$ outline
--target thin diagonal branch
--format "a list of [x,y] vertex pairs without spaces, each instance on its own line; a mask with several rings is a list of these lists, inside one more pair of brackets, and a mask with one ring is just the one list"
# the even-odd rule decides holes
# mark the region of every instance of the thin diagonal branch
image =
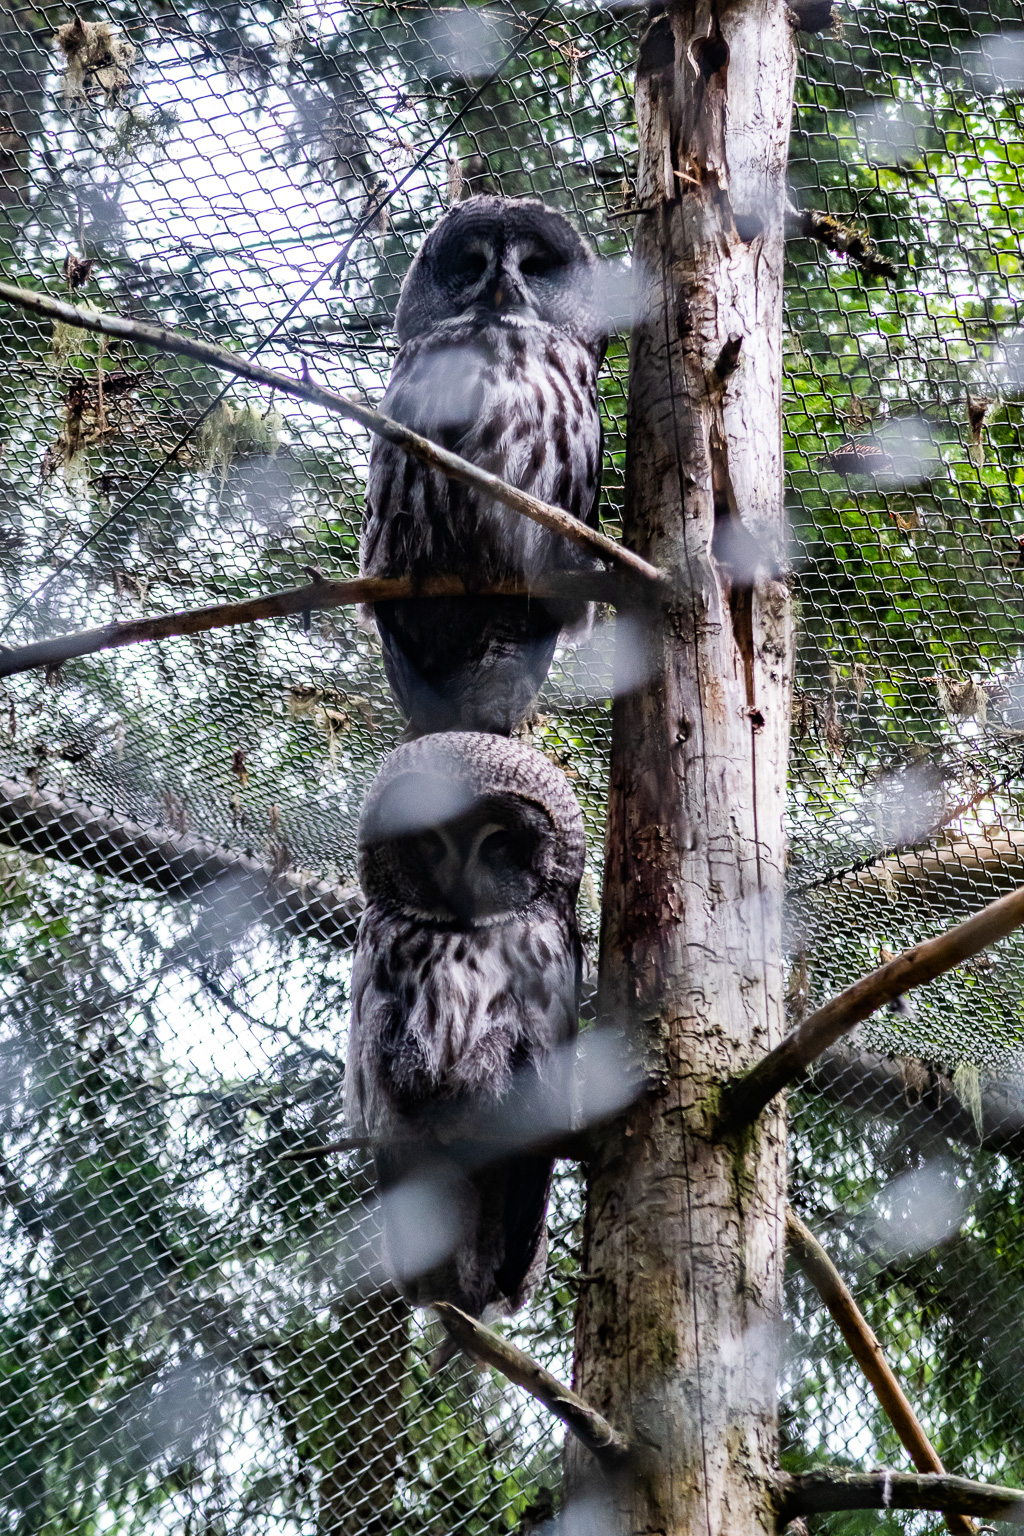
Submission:
[[475,1320],[451,1303],[435,1302],[434,1308],[452,1340],[466,1353],[493,1367],[544,1405],[586,1446],[604,1467],[613,1468],[621,1466],[630,1453],[628,1447],[603,1417],[529,1356],[489,1328]]
[[621,578],[598,572],[566,572],[547,581],[499,584],[477,589],[455,576],[440,576],[416,580],[405,578],[318,579],[306,586],[284,590],[261,597],[106,625],[10,649],[0,648],[0,678],[40,667],[53,668],[68,660],[127,645],[208,631],[292,614],[331,609],[342,606],[413,598],[506,595],[527,595],[539,598],[571,596],[587,600],[612,601],[622,592]]
[[560,508],[552,506],[449,451],[371,407],[308,380],[298,380],[211,343],[192,338],[174,330],[91,309],[84,309],[8,283],[0,283],[0,298],[31,312],[71,325],[192,359],[276,390],[285,395],[312,403],[358,424],[450,478],[466,484],[614,566],[659,589],[667,586],[664,576],[649,563]]
[[[925,1473],[944,1474],[944,1467],[884,1355],[880,1344],[827,1252],[790,1207],[786,1209],[786,1231],[789,1250],[825,1304],[917,1470]],[[974,1536],[974,1524],[959,1513],[946,1513],[946,1526],[954,1536]]]
[[943,934],[906,951],[852,985],[820,1009],[813,1012],[750,1070],[725,1087],[715,1129],[718,1136],[729,1135],[752,1123],[778,1091],[799,1078],[811,1063],[829,1046],[880,1007],[944,973],[1024,925],[1024,886],[986,906],[971,918]]
[[859,1474],[839,1468],[795,1476],[780,1475],[778,1483],[780,1497],[779,1528],[801,1516],[837,1510],[870,1509],[932,1510],[1024,1524],[1024,1491],[948,1475],[903,1473],[885,1469]]

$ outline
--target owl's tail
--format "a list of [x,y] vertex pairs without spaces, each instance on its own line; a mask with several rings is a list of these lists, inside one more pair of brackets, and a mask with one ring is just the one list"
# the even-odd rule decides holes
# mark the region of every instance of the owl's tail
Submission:
[[[384,1149],[377,1155],[388,1266],[409,1300],[417,1307],[448,1300],[473,1317],[507,1314],[521,1307],[542,1276],[546,1259],[546,1211],[553,1166],[550,1155],[521,1154],[476,1167],[454,1147],[420,1146],[414,1161],[406,1149]],[[435,1362],[437,1368],[452,1356],[444,1344]]]

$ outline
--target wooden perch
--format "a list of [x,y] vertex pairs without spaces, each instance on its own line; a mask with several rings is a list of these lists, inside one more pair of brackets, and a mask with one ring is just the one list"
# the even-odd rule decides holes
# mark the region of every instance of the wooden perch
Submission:
[[[786,1233],[790,1252],[825,1304],[872,1388],[882,1408],[919,1472],[944,1475],[943,1465],[885,1357],[878,1340],[857,1305],[849,1289],[823,1247],[790,1207],[786,1210]],[[974,1536],[974,1525],[961,1514],[948,1512],[945,1523],[953,1536]]]
[[350,580],[319,579],[306,586],[284,590],[261,597],[106,625],[10,649],[0,648],[0,678],[42,667],[52,668],[68,660],[127,645],[200,633],[286,615],[351,605],[427,597],[457,597],[469,595],[528,595],[540,598],[569,595],[588,600],[613,600],[622,593],[622,580],[600,572],[566,572],[548,581],[474,588],[458,577],[442,576],[420,579],[361,578]]
[[629,1455],[629,1449],[604,1418],[534,1360],[495,1332],[472,1318],[451,1303],[435,1302],[434,1308],[451,1338],[463,1351],[497,1370],[514,1383],[520,1386],[552,1412],[607,1469],[620,1467]]
[[275,870],[271,864],[189,834],[140,823],[97,806],[0,778],[0,840],[35,854],[57,858],[178,897],[230,899],[233,908],[243,919],[268,920],[298,934],[317,937],[347,948],[353,944],[363,902],[359,889],[340,887],[298,870]]
[[1024,1523],[1024,1491],[977,1482],[956,1476],[906,1473],[885,1469],[864,1473],[849,1472],[839,1468],[794,1476],[782,1475],[778,1482],[780,1499],[779,1528],[802,1516],[831,1511],[861,1509],[935,1510],[955,1515]]
[[0,282],[0,298],[43,317],[191,359],[268,387],[290,397],[321,406],[329,412],[355,422],[448,477],[466,484],[555,533],[600,559],[659,590],[668,590],[665,576],[646,561],[562,509],[546,503],[442,447],[367,405],[307,380],[298,380],[214,344],[189,337],[166,327],[128,319],[102,311],[77,307],[46,295]]
[[[361,1136],[340,1138],[336,1140],[294,1148],[279,1154],[278,1161],[305,1161],[339,1152],[343,1153],[358,1150],[376,1150],[383,1146],[398,1146],[407,1139],[394,1136],[382,1139]],[[570,1132],[552,1136],[539,1136],[535,1139],[526,1136],[516,1145],[520,1148],[528,1146],[531,1152],[543,1152],[557,1158],[581,1160],[585,1158],[589,1149],[586,1132]],[[460,1153],[482,1165],[492,1160],[499,1160],[509,1155],[510,1147],[508,1139],[466,1137],[459,1140]],[[423,1149],[424,1140],[422,1135],[407,1138],[410,1145]]]
[[[897,1121],[909,1130],[932,1130],[972,1147],[1024,1161],[1024,1094],[1018,1082],[985,1074],[980,1077],[979,1124],[970,1108],[961,1100],[950,1074],[919,1058],[864,1051],[840,1041],[825,1051],[815,1064],[807,1088],[837,1104]],[[296,1148],[280,1154],[280,1161],[300,1161],[357,1150],[372,1150],[376,1143],[369,1137],[350,1137]],[[544,1149],[565,1159],[586,1159],[591,1145],[585,1133],[576,1132],[543,1141]]]
[[946,972],[1024,924],[1024,886],[992,903],[960,925],[903,953],[863,978],[806,1018],[748,1072],[725,1087],[715,1129],[719,1136],[728,1135],[752,1123],[776,1094],[799,1077],[824,1050],[878,1008]]

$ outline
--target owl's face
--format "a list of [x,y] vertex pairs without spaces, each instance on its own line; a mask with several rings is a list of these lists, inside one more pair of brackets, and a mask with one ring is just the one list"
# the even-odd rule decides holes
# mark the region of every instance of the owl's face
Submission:
[[453,208],[429,234],[405,279],[396,317],[396,332],[401,343],[451,320],[475,318],[494,323],[536,321],[564,329],[597,348],[603,348],[606,328],[595,304],[595,257],[586,243],[563,216],[533,200],[477,196]]
[[512,803],[500,796],[484,796],[472,801],[462,815],[437,820],[432,809],[448,788],[433,782],[430,775],[414,775],[395,782],[393,796],[386,796],[380,806],[380,823],[385,827],[391,817],[391,801],[398,802],[403,816],[414,799],[422,805],[425,825],[387,840],[375,851],[386,860],[394,897],[407,910],[434,920],[469,928],[486,925],[515,912],[521,912],[535,901],[541,889],[540,857],[543,844],[553,836],[550,820],[540,808],[524,802]]
[[467,929],[489,926],[527,910],[542,897],[562,888],[574,902],[583,864],[582,817],[562,774],[539,754],[503,739],[475,733],[450,733],[424,738],[395,750],[365,801],[359,836],[361,881],[368,900],[384,901],[422,919]]

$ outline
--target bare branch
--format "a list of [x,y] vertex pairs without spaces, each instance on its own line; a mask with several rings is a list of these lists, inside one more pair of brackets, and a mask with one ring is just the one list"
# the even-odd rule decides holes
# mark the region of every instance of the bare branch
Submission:
[[[786,1233],[790,1251],[826,1306],[918,1471],[936,1474],[944,1474],[943,1465],[885,1357],[878,1340],[857,1305],[851,1293],[823,1247],[790,1207],[786,1209]],[[961,1514],[947,1513],[946,1524],[953,1536],[974,1536],[974,1525]]]
[[748,1072],[725,1087],[715,1132],[721,1137],[750,1124],[780,1090],[797,1079],[824,1050],[878,1008],[946,972],[1024,924],[1024,886],[992,903],[960,925],[903,953],[849,987],[823,1007],[813,1012]]
[[342,606],[412,598],[505,595],[527,595],[539,598],[573,596],[588,600],[614,601],[622,592],[622,580],[599,572],[571,572],[543,582],[510,583],[474,588],[458,577],[444,576],[420,579],[363,578],[352,580],[319,579],[308,585],[255,598],[107,625],[7,650],[0,648],[0,678],[44,666],[52,669],[67,660],[126,645],[209,631],[291,614],[331,609]]
[[931,848],[900,852],[821,879],[790,892],[790,903],[821,902],[837,898],[845,901],[856,897],[898,899],[927,907],[931,898],[938,897],[935,910],[970,910],[999,883],[1014,885],[1024,882],[1024,833],[996,824],[980,828],[969,837],[953,837]]
[[659,589],[667,588],[666,578],[649,563],[560,508],[547,504],[440,446],[361,402],[306,380],[298,380],[211,343],[195,339],[174,330],[91,309],[84,309],[8,283],[0,283],[0,298],[30,312],[74,326],[194,359],[204,364],[269,387],[285,395],[312,403],[358,424],[450,478],[466,484],[610,564]]
[[609,1468],[621,1466],[629,1454],[629,1449],[604,1418],[529,1356],[489,1328],[470,1317],[451,1303],[435,1302],[434,1308],[451,1338],[464,1352],[493,1367],[544,1405],[587,1447],[601,1464]]
[[345,948],[352,945],[363,903],[359,889],[340,887],[297,870],[276,871],[270,864],[188,834],[139,823],[89,804],[0,778],[0,839],[17,847],[122,878],[174,896],[230,895],[233,909],[280,925],[298,934],[318,937]]
[[904,1473],[882,1468],[865,1474],[839,1469],[812,1472],[794,1477],[783,1474],[778,1481],[780,1497],[779,1527],[804,1515],[850,1509],[904,1509],[932,1510],[1024,1524],[1024,1491],[949,1475]]
[[987,1074],[980,1075],[977,1116],[962,1102],[951,1076],[919,1058],[885,1055],[837,1042],[815,1061],[808,1087],[833,1102],[898,1121],[909,1127],[927,1128],[971,1146],[1018,1160],[1024,1159],[1024,1094],[1021,1083]]

